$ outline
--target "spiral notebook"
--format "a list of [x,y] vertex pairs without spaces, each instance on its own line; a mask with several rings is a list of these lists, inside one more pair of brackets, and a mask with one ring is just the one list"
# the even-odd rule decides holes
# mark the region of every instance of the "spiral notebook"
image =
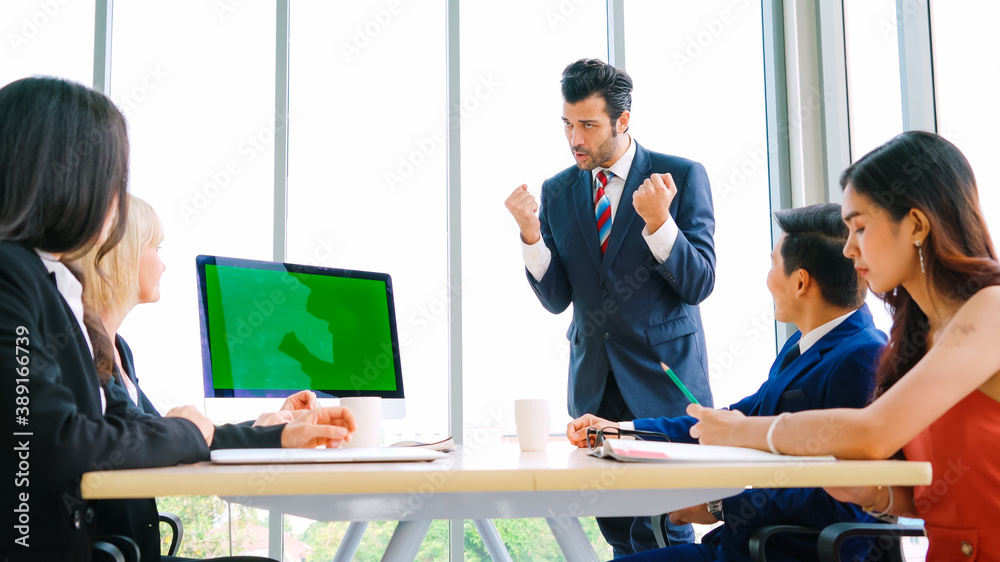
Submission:
[[749,448],[652,441],[605,439],[602,445],[590,451],[593,456],[627,462],[783,462],[828,461],[837,460],[832,456],[798,456],[776,455],[771,453]]

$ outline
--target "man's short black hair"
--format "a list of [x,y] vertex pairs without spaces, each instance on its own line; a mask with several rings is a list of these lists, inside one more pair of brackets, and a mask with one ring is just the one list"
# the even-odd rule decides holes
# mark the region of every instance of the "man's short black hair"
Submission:
[[821,204],[775,212],[774,216],[785,237],[781,249],[785,276],[789,275],[802,268],[815,279],[823,297],[829,304],[846,308],[860,307],[864,300],[868,288],[861,281],[852,261],[842,254],[848,237],[848,229],[841,217],[841,206],[837,204]]
[[632,79],[624,70],[620,70],[599,59],[581,59],[567,66],[562,73],[561,88],[564,101],[573,105],[596,94],[606,101],[606,109],[613,125],[623,112],[630,109],[631,103]]

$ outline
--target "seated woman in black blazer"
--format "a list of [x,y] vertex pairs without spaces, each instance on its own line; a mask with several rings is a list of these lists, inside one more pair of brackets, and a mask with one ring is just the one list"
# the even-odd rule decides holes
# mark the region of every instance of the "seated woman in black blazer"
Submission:
[[286,425],[261,428],[240,428],[240,432],[218,429],[191,406],[175,408],[162,418],[142,414],[110,380],[114,363],[112,347],[99,319],[82,302],[83,287],[76,259],[96,244],[105,252],[121,239],[127,214],[128,141],[124,118],[106,96],[80,85],[52,78],[28,78],[0,88],[0,393],[3,403],[0,446],[4,451],[0,489],[0,526],[6,530],[0,548],[0,560],[90,560],[95,532],[95,515],[102,502],[82,499],[80,487],[82,473],[93,470],[155,467],[208,460],[210,448],[240,446],[335,447],[356,428],[351,412],[340,408],[315,408]]

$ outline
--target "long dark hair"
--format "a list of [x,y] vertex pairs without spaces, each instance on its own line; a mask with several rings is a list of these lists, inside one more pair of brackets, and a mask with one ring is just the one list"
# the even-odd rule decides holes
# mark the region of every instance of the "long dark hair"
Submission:
[[[938,295],[953,302],[964,302],[985,286],[1000,285],[1000,265],[987,227],[982,215],[975,178],[968,161],[955,145],[935,134],[914,131],[901,134],[863,157],[843,172],[840,182],[843,189],[849,184],[859,193],[867,196],[898,222],[913,209],[920,209],[928,218],[931,229],[922,246],[927,282],[932,284]],[[883,394],[926,354],[929,326],[927,316],[918,306],[906,289],[901,286],[881,295],[894,319],[889,341],[877,368],[875,396]]]
[[[72,261],[96,244],[103,230],[108,213],[114,204],[116,216],[108,237],[98,252],[99,260],[123,237],[127,212],[127,193],[129,146],[124,117],[106,96],[79,84],[55,78],[25,78],[0,88],[0,239],[60,255],[74,273],[80,272]],[[85,321],[94,349],[95,364],[103,382],[110,376],[114,362],[110,341],[97,315],[85,308]]]

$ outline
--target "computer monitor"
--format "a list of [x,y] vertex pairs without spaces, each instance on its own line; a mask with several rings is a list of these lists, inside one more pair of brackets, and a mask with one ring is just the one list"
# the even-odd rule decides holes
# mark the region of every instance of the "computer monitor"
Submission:
[[311,389],[321,398],[376,396],[383,397],[383,418],[405,417],[404,394],[392,284],[389,274],[202,255],[196,259],[199,290],[199,309],[206,409],[211,398],[283,398],[303,389]]

